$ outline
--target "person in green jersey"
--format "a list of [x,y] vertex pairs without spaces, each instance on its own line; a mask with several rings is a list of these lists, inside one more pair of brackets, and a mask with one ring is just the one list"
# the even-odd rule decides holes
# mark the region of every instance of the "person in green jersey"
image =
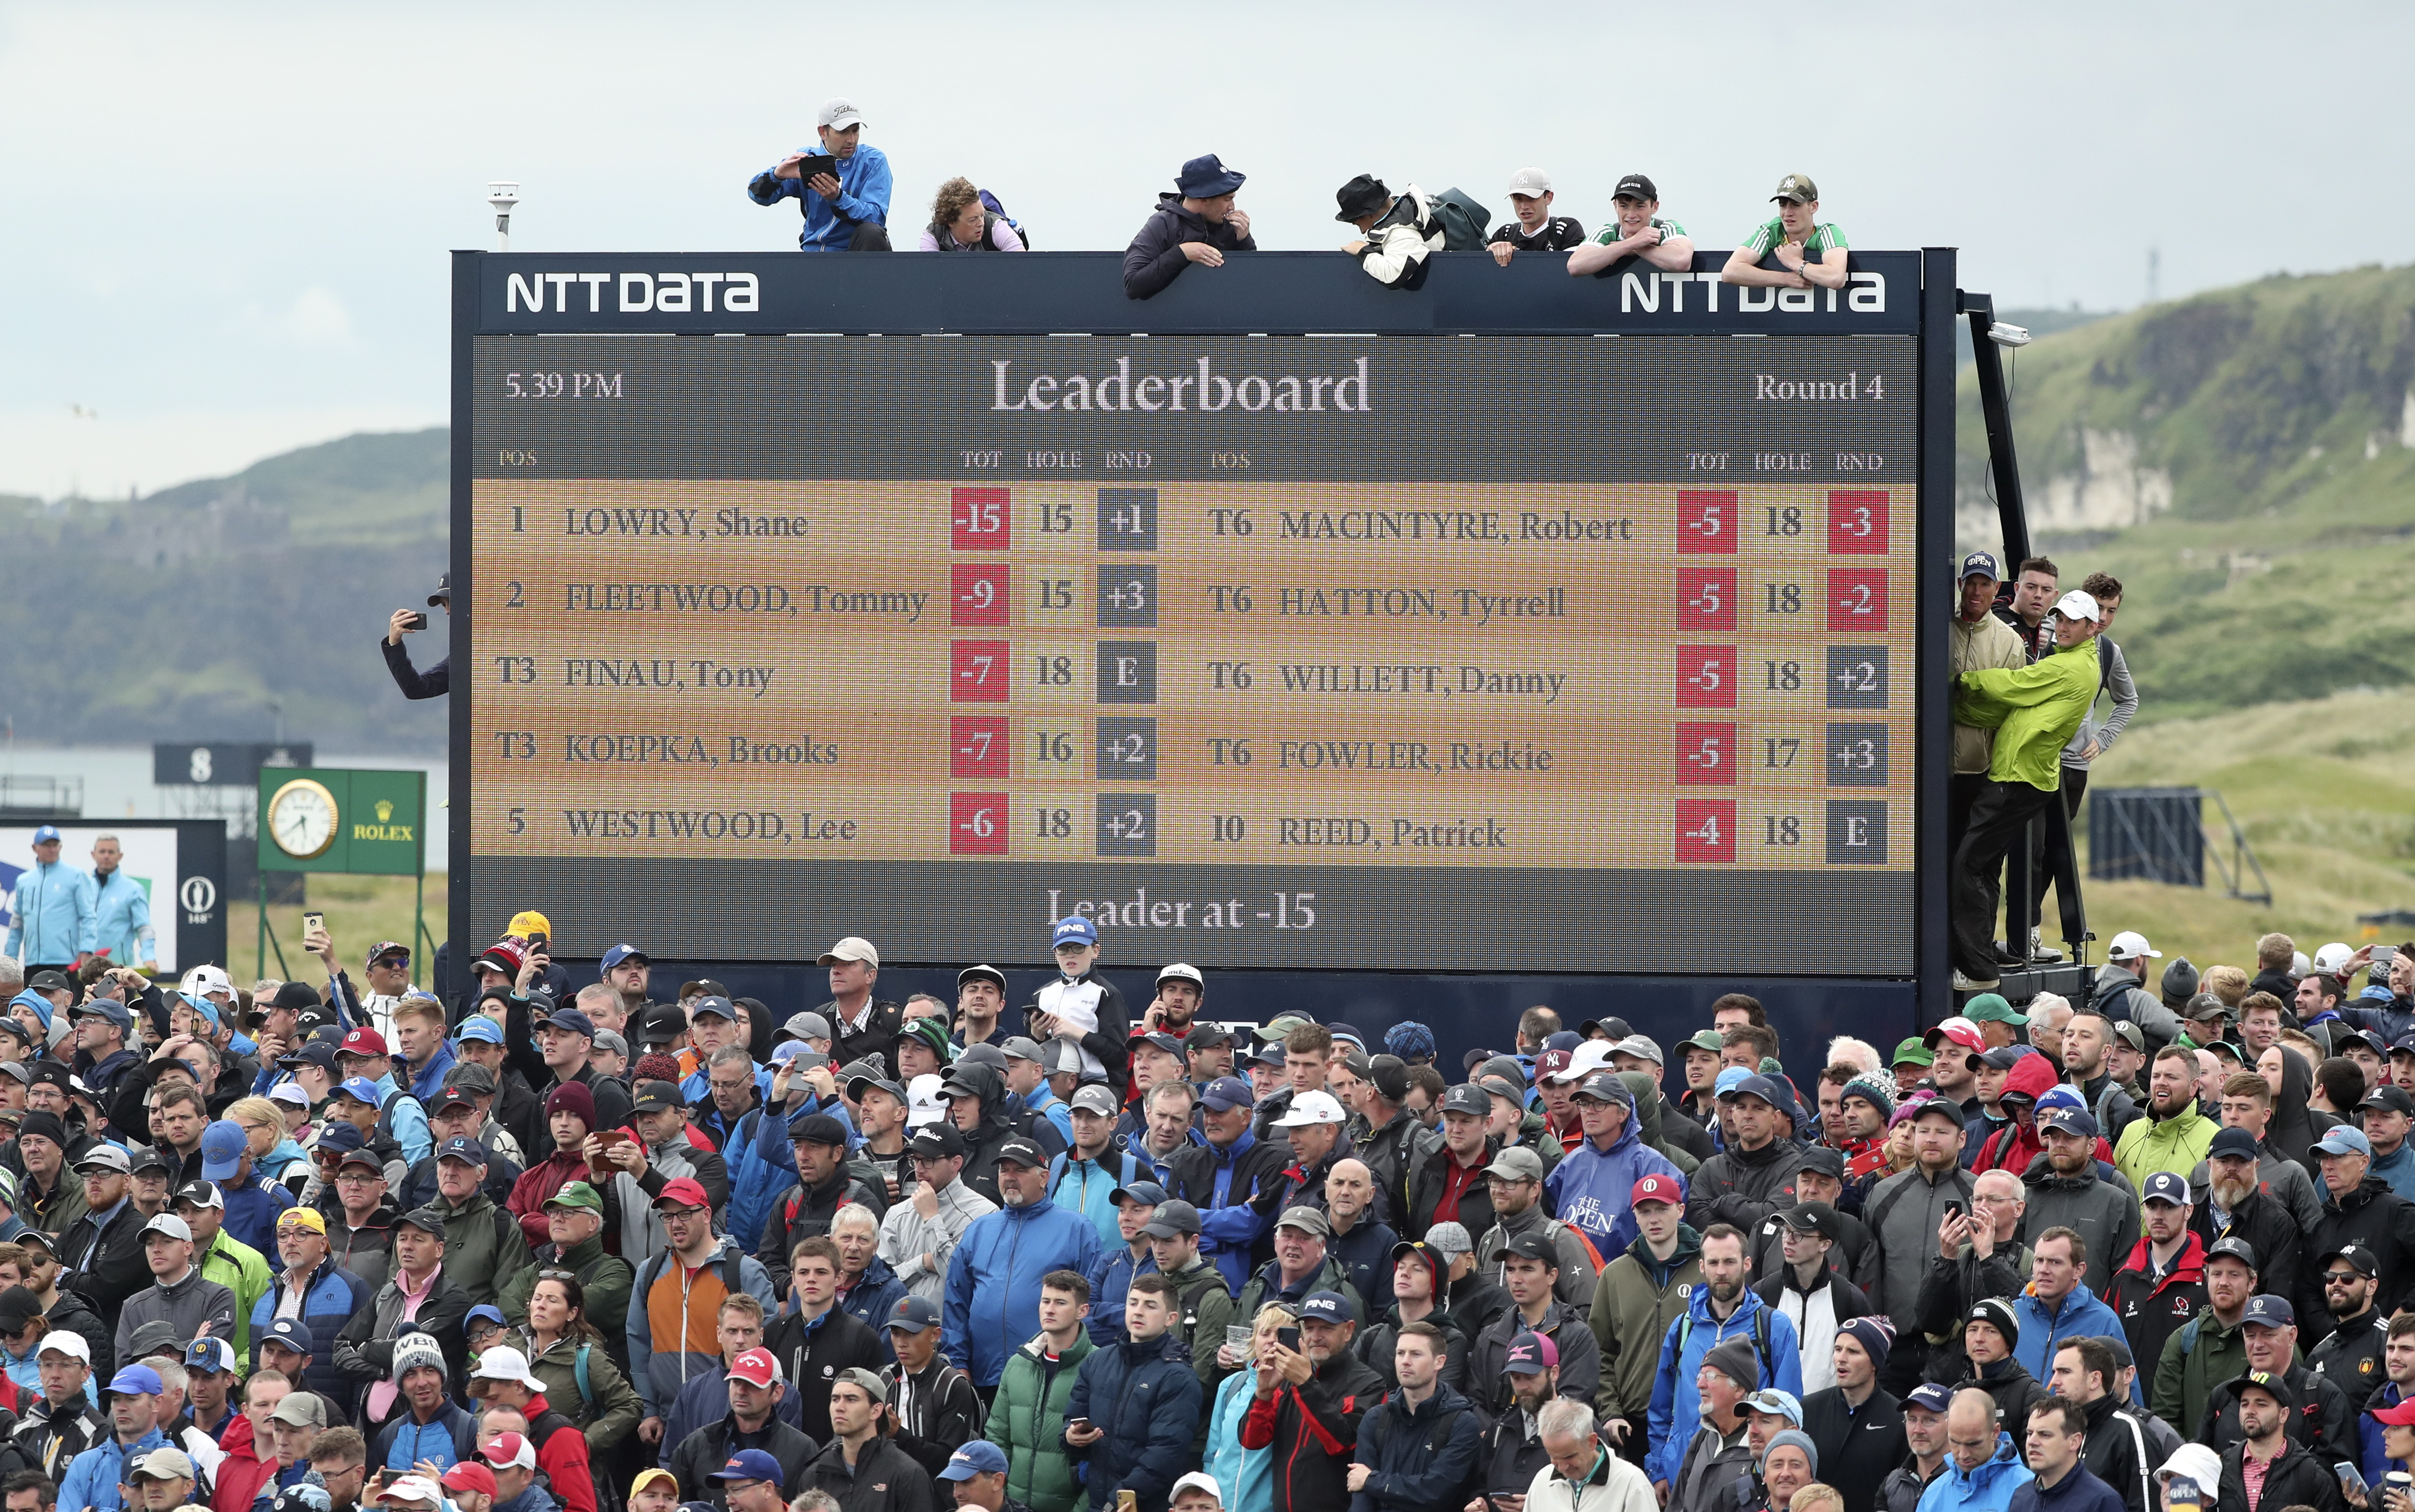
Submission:
[[1625,175],[1615,187],[1613,219],[1590,240],[1571,252],[1568,270],[1571,277],[1606,273],[1617,262],[1632,256],[1664,271],[1686,273],[1691,269],[1694,245],[1681,225],[1660,217],[1658,190],[1649,177],[1639,173]]
[[[1847,282],[1847,242],[1838,226],[1818,220],[1819,198],[1813,179],[1802,173],[1790,173],[1780,180],[1772,201],[1779,207],[1778,216],[1762,224],[1731,256],[1720,277],[1725,283],[1756,287],[1839,289]],[[1762,262],[1774,253],[1781,266],[1776,270],[1761,267]]]
[[2098,693],[2097,634],[2103,612],[2091,594],[2077,591],[2064,595],[2054,609],[2057,653],[2027,666],[1964,670],[1954,678],[1953,723],[1996,730],[1987,781],[1972,805],[1954,863],[1951,918],[1955,988],[1961,991],[1992,987],[1998,975],[1992,940],[2000,901],[1999,878],[2010,844],[2059,792],[2062,754]]

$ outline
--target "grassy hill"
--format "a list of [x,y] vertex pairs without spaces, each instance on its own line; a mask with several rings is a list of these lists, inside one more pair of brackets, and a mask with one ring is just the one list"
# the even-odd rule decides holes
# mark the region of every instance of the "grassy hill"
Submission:
[[[2117,634],[2141,687],[2141,721],[2188,717],[2364,687],[2400,687],[2415,678],[2415,600],[2402,591],[2415,559],[2415,268],[2369,268],[2318,277],[2276,277],[2048,335],[2013,356],[2015,429],[2034,545],[2056,560],[2069,587],[2092,569],[2114,572],[2128,589]],[[1997,545],[1974,377],[1965,371],[1958,443],[1958,521],[1965,546]]]
[[[413,433],[355,436],[270,458],[231,477],[185,484],[133,502],[0,500],[0,550],[21,590],[0,600],[0,643],[10,647],[9,676],[0,686],[0,707],[22,740],[73,743],[136,742],[172,738],[266,738],[272,699],[281,703],[287,728],[327,748],[437,751],[446,736],[442,701],[411,704],[399,699],[374,647],[394,606],[421,604],[448,558],[448,432],[439,428]],[[423,663],[441,653],[414,645]]]

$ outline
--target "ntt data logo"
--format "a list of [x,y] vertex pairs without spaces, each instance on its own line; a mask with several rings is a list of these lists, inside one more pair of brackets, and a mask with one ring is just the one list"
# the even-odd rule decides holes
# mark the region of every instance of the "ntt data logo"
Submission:
[[717,309],[733,313],[755,313],[760,309],[760,281],[753,272],[723,273],[565,271],[508,275],[506,280],[506,314],[525,310],[536,313],[711,313]]

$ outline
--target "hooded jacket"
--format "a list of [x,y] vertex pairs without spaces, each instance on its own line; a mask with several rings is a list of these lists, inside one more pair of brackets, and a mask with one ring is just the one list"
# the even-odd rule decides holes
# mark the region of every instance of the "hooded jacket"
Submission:
[[1384,1396],[1381,1379],[1350,1351],[1334,1352],[1302,1385],[1280,1384],[1271,1398],[1258,1400],[1252,1391],[1239,1438],[1245,1449],[1272,1449],[1273,1512],[1329,1512],[1347,1504],[1346,1470],[1356,1452],[1361,1421]]
[[999,1149],[1007,1140],[1020,1134],[1031,1139],[1045,1155],[1053,1156],[1059,1147],[1053,1126],[1031,1113],[1021,1098],[1012,1093],[996,1068],[978,1062],[960,1062],[947,1072],[950,1081],[975,1091],[981,1113],[978,1127],[965,1135],[968,1150],[960,1179],[977,1193],[998,1204],[999,1197],[996,1173]]
[[557,1150],[523,1172],[515,1182],[505,1205],[520,1224],[524,1240],[532,1250],[549,1242],[550,1231],[544,1205],[570,1180],[588,1180],[588,1163],[578,1150]]
[[129,1479],[128,1464],[153,1449],[168,1445],[164,1436],[155,1425],[130,1444],[122,1442],[113,1431],[104,1434],[74,1459],[58,1488],[60,1505],[84,1512],[117,1512],[124,1505],[120,1488]]
[[1601,1355],[1600,1385],[1594,1403],[1599,1415],[1643,1421],[1649,1410],[1658,1358],[1654,1346],[1686,1310],[1692,1290],[1702,1285],[1700,1235],[1681,1222],[1672,1252],[1666,1263],[1657,1259],[1642,1235],[1600,1272],[1587,1319]]
[[[971,1190],[961,1179],[952,1181],[936,1194],[937,1215],[926,1220],[909,1194],[887,1211],[882,1220],[878,1252],[911,1294],[938,1304],[945,1302],[947,1269],[955,1248],[975,1220],[998,1210],[997,1203]],[[922,1257],[931,1255],[934,1264],[926,1268]]]
[[2021,1241],[2034,1250],[2038,1235],[2056,1226],[2069,1227],[2082,1237],[2091,1265],[2109,1264],[2112,1256],[2128,1256],[2140,1235],[2140,1218],[2136,1190],[2123,1182],[2103,1179],[2098,1162],[2089,1161],[2079,1172],[2067,1175],[2055,1173],[2048,1157],[2040,1155],[2022,1175],[2027,1200],[2019,1229]]
[[1800,1170],[1801,1143],[1781,1135],[1758,1150],[1747,1151],[1731,1145],[1703,1163],[1688,1187],[1687,1220],[1702,1232],[1717,1222],[1730,1222],[1748,1235],[1765,1219],[1794,1202],[1793,1182]]
[[1350,1512],[1461,1512],[1476,1481],[1483,1423],[1473,1403],[1448,1384],[1438,1384],[1425,1401],[1411,1409],[1397,1388],[1387,1395],[1359,1423],[1355,1461],[1371,1469],[1366,1486],[1351,1496]]
[[890,1344],[887,1324],[894,1306],[909,1293],[890,1266],[876,1254],[869,1258],[864,1269],[852,1285],[845,1287],[838,1296],[837,1307],[866,1325],[882,1341],[885,1353],[893,1358],[893,1350]]
[[1686,1313],[1672,1324],[1661,1339],[1649,1413],[1649,1447],[1644,1465],[1652,1481],[1672,1480],[1702,1418],[1695,1380],[1707,1351],[1726,1339],[1741,1337],[1752,1343],[1762,1370],[1755,1387],[1774,1385],[1799,1398],[1803,1391],[1798,1342],[1792,1322],[1772,1310],[1748,1288],[1740,1292],[1737,1309],[1723,1322],[1715,1319],[1710,1311],[1711,1288],[1697,1284],[1689,1295]]
[[1127,247],[1122,265],[1123,287],[1128,299],[1146,300],[1165,289],[1190,265],[1179,246],[1187,242],[1201,242],[1225,252],[1257,250],[1253,236],[1238,234],[1229,221],[1211,223],[1184,207],[1180,194],[1165,192]]
[[1414,291],[1424,283],[1430,254],[1446,248],[1447,231],[1434,212],[1428,193],[1412,182],[1363,234],[1361,247],[1357,254],[1365,272],[1388,288]]
[[2051,1308],[2030,1287],[2012,1301],[2019,1334],[2013,1353],[2032,1375],[2042,1381],[2051,1377],[2054,1352],[2064,1342],[2075,1338],[2111,1336],[2125,1339],[2120,1315],[2084,1284],[2076,1282],[2058,1306]]
[[665,1246],[649,1252],[634,1278],[624,1327],[630,1376],[649,1417],[664,1415],[689,1377],[701,1371],[722,1372],[723,1363],[719,1354],[686,1347],[712,1335],[720,1304],[731,1292],[727,1283],[733,1259],[738,1287],[763,1303],[767,1320],[777,1318],[780,1302],[761,1265],[724,1235],[716,1237],[703,1264],[692,1271]]
[[1997,1450],[1974,1471],[1965,1472],[1949,1453],[1942,1472],[1921,1496],[1917,1512],[2007,1512],[2013,1491],[2035,1477],[2024,1463],[2011,1433],[2000,1430]]
[[[1559,1397],[1592,1403],[1599,1389],[1599,1348],[1582,1314],[1555,1299],[1546,1306],[1541,1324],[1532,1330],[1551,1339],[1558,1352],[1557,1382]],[[1530,1330],[1520,1310],[1513,1306],[1478,1332],[1472,1342],[1467,1376],[1469,1395],[1489,1414],[1496,1416],[1513,1404],[1504,1366],[1511,1344],[1519,1334]]]
[[2114,1164],[2135,1190],[2141,1190],[2148,1176],[2158,1171],[2171,1171],[2185,1179],[2205,1160],[2219,1125],[2204,1115],[2193,1096],[2173,1115],[2159,1118],[2151,1107],[2123,1131],[2114,1153]]
[[1112,1504],[1118,1490],[1133,1490],[1144,1512],[1163,1512],[1174,1482],[1188,1467],[1204,1415],[1204,1393],[1184,1344],[1169,1331],[1142,1343],[1129,1340],[1094,1349],[1079,1367],[1068,1403],[1068,1417],[1089,1417],[1104,1435],[1086,1448],[1066,1444],[1066,1453],[1086,1484],[1088,1504],[1095,1509]]
[[[1974,1175],[2002,1168],[2019,1175],[2045,1148],[2033,1116],[2025,1118],[2016,1115],[1986,1140],[1971,1168]],[[2026,1097],[2033,1109],[2038,1099],[2059,1083],[2056,1069],[2046,1055],[2022,1055],[2005,1075],[2003,1093]]]
[[1177,1151],[1170,1160],[1174,1181],[1168,1194],[1192,1203],[1202,1216],[1201,1253],[1216,1264],[1231,1288],[1238,1290],[1270,1255],[1260,1252],[1268,1238],[1288,1160],[1288,1146],[1279,1141],[1261,1139],[1254,1130],[1246,1130],[1229,1145],[1221,1147],[1204,1140]]
[[[1721,1157],[1705,1163],[1690,1190],[1674,1162],[1644,1143],[1632,1092],[1614,1077],[1611,1083],[1628,1115],[1607,1151],[1589,1140],[1582,1142],[1546,1175],[1542,1186],[1552,1211],[1564,1222],[1584,1231],[1598,1254],[1620,1253],[1638,1235],[1629,1202],[1635,1182],[1648,1175],[1666,1175],[1689,1191],[1688,1218],[1707,1191],[1717,1195],[1732,1191],[1735,1182],[1721,1188],[1705,1187]],[[1745,1181],[1756,1190],[1774,1186],[1756,1169]],[[1589,1285],[1581,1298],[1589,1304]]]
[[64,861],[50,862],[34,861],[17,876],[12,902],[12,922],[8,932],[6,952],[23,964],[28,973],[36,966],[66,966],[98,947],[98,919],[92,876]]
[[2328,1123],[2318,1126],[2318,1116],[2311,1108],[2313,1074],[2303,1055],[2285,1045],[2280,1047],[2283,1057],[2283,1084],[2273,1101],[2272,1115],[2264,1137],[2279,1153],[2305,1167],[2311,1174],[2319,1175],[2319,1167],[2311,1152]]
[[1063,1428],[1079,1368],[1095,1349],[1086,1331],[1077,1330],[1074,1344],[1052,1360],[1047,1354],[1045,1336],[1035,1335],[1013,1353],[1004,1369],[985,1422],[984,1436],[1007,1455],[1009,1463],[1007,1496],[1039,1512],[1071,1512],[1084,1499],[1063,1440]]
[[[1088,1276],[1100,1251],[1096,1230],[1086,1217],[1043,1199],[1026,1206],[1001,1208],[972,1222],[949,1257],[943,1309],[943,1352],[982,1388],[996,1387],[1015,1340],[1037,1334],[1041,1280],[1051,1270],[1067,1269]],[[996,1075],[989,1068],[976,1065],[971,1069]]]

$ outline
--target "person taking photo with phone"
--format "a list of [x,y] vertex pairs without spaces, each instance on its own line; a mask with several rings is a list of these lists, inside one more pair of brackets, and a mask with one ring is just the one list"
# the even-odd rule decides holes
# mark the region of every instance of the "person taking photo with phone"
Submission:
[[[440,660],[424,673],[414,668],[401,637],[428,628],[429,619],[425,611],[399,607],[390,616],[389,628],[380,646],[390,673],[406,700],[419,700],[442,696],[449,693],[449,657]],[[438,586],[426,601],[428,608],[442,608],[449,615],[449,574],[440,576]]]

